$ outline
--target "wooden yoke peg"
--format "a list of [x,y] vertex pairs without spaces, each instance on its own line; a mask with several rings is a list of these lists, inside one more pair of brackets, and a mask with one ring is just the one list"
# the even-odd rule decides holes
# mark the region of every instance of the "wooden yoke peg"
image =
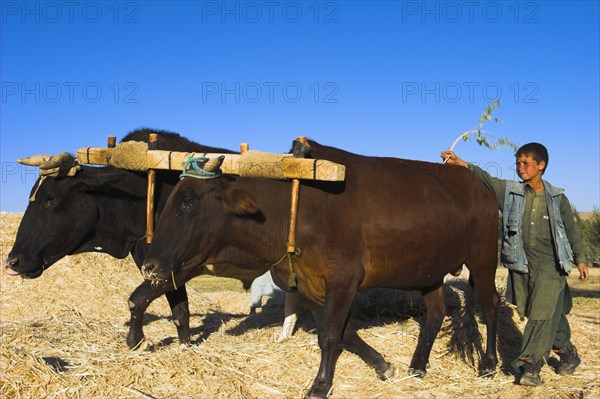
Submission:
[[249,143],[241,143],[240,146],[240,154],[243,154],[249,151]]
[[296,249],[295,235],[296,231],[297,213],[299,194],[300,183],[299,179],[292,179],[291,199],[290,208],[290,223],[288,239],[287,244],[287,253],[295,253]]
[[[146,240],[147,244],[151,244],[152,240],[154,225],[154,201],[155,181],[155,177],[156,171],[153,169],[148,169],[148,184],[147,197],[146,234]],[[149,136],[148,150],[158,150],[158,135],[152,132]]]
[[306,136],[299,136],[295,139],[299,142],[305,145],[309,146],[308,139],[307,141]]
[[[299,198],[300,180],[298,179],[292,179],[291,199],[290,208],[290,224],[287,245],[287,252],[293,254],[296,252],[296,244],[295,240],[297,219],[298,202]],[[296,140],[301,143],[308,146],[308,142],[305,136],[299,136]],[[304,157],[302,155],[298,157]]]
[[108,136],[108,141],[107,148],[115,148],[116,144],[116,136]]
[[155,133],[150,133],[149,136],[149,142],[148,144],[149,150],[157,150],[158,148],[158,135]]

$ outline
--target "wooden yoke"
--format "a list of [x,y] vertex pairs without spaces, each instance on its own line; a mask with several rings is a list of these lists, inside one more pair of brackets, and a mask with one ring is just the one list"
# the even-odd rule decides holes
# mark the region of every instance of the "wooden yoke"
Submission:
[[[242,154],[225,154],[207,153],[203,155],[210,158],[225,157],[220,168],[223,174],[237,175],[248,177],[261,177],[271,179],[301,179],[323,181],[343,181],[345,177],[345,166],[327,160],[296,157],[292,154],[276,154],[245,150],[249,147],[245,143],[241,148]],[[116,148],[107,148],[85,147],[77,150],[77,159],[80,164],[107,165],[129,170],[145,171],[149,169],[162,170],[182,170],[182,166],[185,161],[192,153],[176,151],[150,150],[147,143],[143,143],[143,154],[138,153],[140,148],[135,146],[130,147],[137,142],[124,142],[116,145]],[[120,149],[122,145],[125,149]]]
[[[149,169],[148,172],[147,205],[146,226],[146,235],[145,235],[147,244],[151,244],[153,235],[154,225],[154,202],[155,180],[156,171],[153,169]],[[149,141],[148,146],[149,150],[158,150],[158,136],[154,133],[149,134]]]
[[[305,136],[300,136],[294,141],[292,153],[278,154],[249,150],[249,143],[240,144],[240,154],[224,154],[206,153],[202,156],[210,159],[222,158],[220,169],[223,174],[236,175],[244,177],[258,177],[270,179],[291,179],[291,192],[289,229],[285,256],[280,261],[287,257],[290,269],[289,287],[296,287],[296,279],[293,268],[293,256],[299,256],[301,251],[296,245],[296,234],[299,200],[300,180],[340,182],[345,180],[345,166],[328,160],[305,158],[306,153],[311,149]],[[182,171],[189,157],[193,157],[195,153],[158,150],[158,134],[150,134],[149,143],[137,142],[128,142],[116,144],[116,137],[109,135],[107,148],[85,147],[77,150],[77,161],[81,164],[106,165],[128,170],[148,171],[146,226],[145,238],[148,245],[152,242],[154,226],[155,187],[156,169]]]

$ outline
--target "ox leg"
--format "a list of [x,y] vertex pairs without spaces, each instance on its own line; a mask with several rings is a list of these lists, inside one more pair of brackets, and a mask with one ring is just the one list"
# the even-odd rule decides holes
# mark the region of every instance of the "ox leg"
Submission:
[[165,294],[171,309],[178,335],[179,343],[183,345],[189,344],[191,335],[190,326],[189,322],[190,318],[189,306],[187,293],[185,284],[175,290],[170,291]]
[[343,336],[344,348],[357,355],[370,366],[374,368],[379,378],[383,380],[393,377],[395,369],[392,364],[386,361],[382,355],[364,341],[357,333],[351,320],[348,320]]
[[[160,296],[167,293],[171,287],[166,285],[155,286],[149,281],[146,280],[136,288],[129,298],[130,320],[130,328],[126,340],[128,347],[132,349],[138,347],[144,341],[143,326],[143,316],[150,303]],[[175,304],[177,305],[178,313],[182,315],[181,319],[175,314],[176,320],[179,320],[181,325],[186,325],[189,333],[189,311],[187,308],[187,294],[184,289],[183,294],[185,301],[178,301],[175,298]],[[174,298],[180,297],[182,294],[175,294]],[[185,306],[185,311],[179,310]],[[178,291],[184,287],[179,287]]]
[[300,294],[296,292],[285,292],[285,317],[282,329],[280,336],[277,341],[280,343],[292,337],[293,331],[295,327],[300,309],[301,299]]
[[336,363],[343,349],[342,340],[343,333],[348,320],[349,311],[355,291],[348,289],[349,284],[343,289],[330,289],[328,288],[325,301],[325,306],[321,313],[319,310],[313,310],[313,315],[318,328],[318,341],[321,352],[321,360],[319,369],[315,379],[305,398],[326,398],[331,388],[335,369]]
[[500,298],[495,287],[495,257],[491,263],[494,267],[489,269],[491,271],[474,269],[471,273],[471,277],[479,299],[482,307],[484,321],[486,325],[487,334],[486,345],[486,350],[479,366],[479,377],[489,377],[495,375],[496,369],[498,362],[496,346],[497,328],[497,317]]
[[154,287],[149,281],[146,280],[137,287],[131,295],[128,302],[130,311],[130,316],[129,331],[126,340],[128,346],[131,350],[137,347],[144,341],[143,326],[143,316],[147,308],[152,301],[162,294],[162,292],[158,292],[158,287]]
[[441,281],[440,284],[421,291],[426,302],[427,312],[427,316],[425,324],[421,329],[417,345],[411,361],[408,373],[423,378],[426,374],[426,369],[432,347],[445,316],[446,310],[443,294],[443,285]]

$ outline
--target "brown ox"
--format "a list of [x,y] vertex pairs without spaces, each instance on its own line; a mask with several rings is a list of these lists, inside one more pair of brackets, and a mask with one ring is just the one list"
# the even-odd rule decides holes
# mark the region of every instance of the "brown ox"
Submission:
[[[353,352],[374,368],[381,379],[393,376],[393,366],[358,336],[349,318],[349,310],[357,290],[375,287],[421,290],[427,304],[427,317],[408,371],[424,377],[431,348],[445,315],[442,287],[444,276],[466,263],[481,302],[487,330],[487,348],[480,364],[480,375],[491,374],[497,366],[496,329],[498,298],[494,282],[497,259],[497,207],[491,193],[475,180],[467,169],[418,161],[360,156],[312,142],[311,156],[346,164],[346,181],[342,183],[303,181],[300,191],[296,242],[302,254],[294,257],[293,267],[299,292],[311,308],[318,327],[318,340],[322,353],[320,369],[306,397],[326,397],[331,387],[336,362],[343,348]],[[290,268],[287,261],[277,262],[285,252],[289,221],[290,182],[253,178],[220,177],[212,180],[184,179],[173,190],[158,223],[149,255],[143,267],[148,278],[167,281],[172,273],[201,267],[205,264],[231,264],[250,269],[277,263],[272,270],[276,284],[289,291]]]

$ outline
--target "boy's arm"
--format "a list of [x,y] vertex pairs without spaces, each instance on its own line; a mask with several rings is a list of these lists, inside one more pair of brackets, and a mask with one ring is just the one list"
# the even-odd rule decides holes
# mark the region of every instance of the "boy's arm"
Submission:
[[445,163],[466,167],[470,169],[474,174],[475,177],[489,189],[494,193],[500,210],[502,210],[506,193],[506,181],[504,180],[493,177],[488,173],[477,166],[469,163],[460,158],[452,151],[442,151],[441,156]]
[[567,197],[563,195],[561,200],[560,207],[561,217],[565,226],[566,233],[574,255],[574,259],[580,274],[580,280],[587,280],[589,273],[586,264],[587,261],[585,257],[583,242],[578,226],[575,221],[572,211],[571,205]]
[[473,171],[475,177],[489,189],[493,192],[495,196],[500,210],[504,209],[503,208],[506,194],[506,181],[498,178],[493,177],[478,166],[472,164],[468,164],[468,168]]

